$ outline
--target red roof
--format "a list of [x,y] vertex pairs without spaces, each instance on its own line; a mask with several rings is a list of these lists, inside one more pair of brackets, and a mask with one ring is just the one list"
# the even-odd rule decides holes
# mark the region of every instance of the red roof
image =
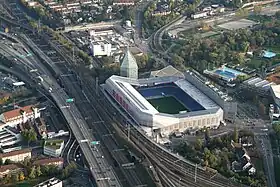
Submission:
[[23,150],[18,150],[6,153],[2,153],[0,154],[0,158],[4,158],[8,157],[22,154],[31,153],[31,149],[21,149]]
[[22,115],[22,112],[26,112],[28,114],[32,113],[33,111],[32,109],[33,105],[29,105],[21,108],[16,109],[6,112],[3,113],[5,121],[6,122],[10,121],[10,119],[17,117]]
[[15,164],[10,164],[8,165],[4,165],[0,166],[0,173],[5,172],[8,170],[13,170],[21,168],[17,165]]

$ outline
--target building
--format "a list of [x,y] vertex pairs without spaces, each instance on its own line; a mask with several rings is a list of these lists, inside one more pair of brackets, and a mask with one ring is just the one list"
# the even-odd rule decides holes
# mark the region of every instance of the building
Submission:
[[270,88],[271,93],[275,103],[279,109],[280,105],[280,85],[271,85]]
[[133,0],[114,0],[113,3],[113,5],[120,6],[134,6],[135,5],[135,1]]
[[255,174],[256,170],[252,164],[251,161],[251,159],[246,150],[241,143],[241,139],[239,144],[232,141],[231,144],[234,149],[234,150],[236,154],[237,160],[236,159],[233,163],[232,161],[232,170],[235,172],[240,172],[245,171],[250,175],[251,175]]
[[120,69],[120,75],[124,77],[127,77],[133,79],[137,79],[138,77],[138,66],[135,58],[130,51],[128,47],[127,49],[122,60],[121,66]]
[[15,164],[9,164],[7,165],[1,165],[0,168],[0,178],[2,178],[8,175],[9,174],[17,173],[18,172],[24,169]]
[[20,133],[17,129],[7,126],[5,127],[3,127],[0,131],[0,146],[1,148],[5,146],[13,145],[21,141],[22,139],[22,137]]
[[0,115],[0,121],[3,123],[0,125],[0,129],[1,129],[5,126],[9,126],[13,127],[19,124],[26,123],[28,120],[33,119],[40,117],[40,113],[39,109],[33,106],[34,105],[31,105],[5,112]]
[[[109,95],[120,106],[144,129],[152,131],[150,135],[154,136],[161,135],[162,137],[166,137],[171,133],[178,131],[182,132],[187,130],[196,129],[198,130],[205,127],[213,128],[217,128],[223,120],[223,111],[220,106],[219,106],[192,84],[186,80],[186,79],[174,76],[168,77],[159,77],[144,79],[138,79],[116,76],[111,76],[103,86],[105,93]],[[161,100],[161,104],[156,104],[159,100]]]
[[54,157],[59,157],[61,154],[64,147],[64,141],[59,139],[55,139],[53,140],[46,140],[44,146],[44,154],[47,155]]
[[33,187],[62,187],[63,185],[62,181],[54,177],[54,178],[49,179]]
[[183,73],[179,71],[175,68],[172,66],[170,65],[160,70],[152,71],[150,75],[150,77],[159,77],[174,76],[178,77],[185,78],[185,77]]
[[18,150],[6,153],[0,153],[0,157],[4,163],[7,159],[8,159],[14,162],[18,162],[25,161],[23,160],[27,157],[31,158],[31,149],[21,149],[23,150]]
[[47,158],[34,161],[34,164],[37,165],[44,166],[49,165],[53,165],[58,167],[58,169],[62,169],[63,167],[64,162],[63,158],[59,157],[57,158]]
[[112,44],[108,42],[104,41],[100,42],[91,42],[91,47],[93,56],[111,56],[112,54]]

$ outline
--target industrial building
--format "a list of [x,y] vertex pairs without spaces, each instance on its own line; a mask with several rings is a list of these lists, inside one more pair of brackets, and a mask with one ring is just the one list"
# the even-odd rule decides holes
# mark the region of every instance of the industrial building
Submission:
[[145,129],[151,131],[151,136],[160,135],[164,137],[168,136],[170,133],[178,131],[181,132],[188,130],[200,129],[205,127],[216,128],[223,122],[224,113],[222,108],[203,93],[194,85],[185,79],[177,76],[157,77],[145,79],[139,79],[116,76],[111,76],[103,86],[105,92],[113,99],[132,117]]

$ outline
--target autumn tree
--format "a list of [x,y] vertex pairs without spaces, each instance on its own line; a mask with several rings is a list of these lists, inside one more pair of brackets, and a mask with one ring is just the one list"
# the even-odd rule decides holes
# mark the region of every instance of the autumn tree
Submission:
[[23,181],[25,178],[25,176],[23,172],[21,171],[19,174],[19,178],[18,176],[19,180],[19,181]]

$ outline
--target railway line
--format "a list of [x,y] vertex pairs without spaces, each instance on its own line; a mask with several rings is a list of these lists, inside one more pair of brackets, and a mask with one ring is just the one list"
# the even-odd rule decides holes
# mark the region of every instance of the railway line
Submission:
[[[179,158],[174,154],[159,146],[157,146],[150,139],[146,137],[138,127],[132,126],[130,133],[130,139],[151,161],[156,169],[160,170],[165,173],[168,177],[169,181],[173,181],[173,183],[178,183],[178,179],[177,175],[181,177],[181,183],[187,186],[211,186],[215,187],[232,186],[243,186],[214,172],[206,171],[203,167],[198,167],[194,164],[186,161],[182,158]],[[96,102],[100,103],[96,106],[97,109],[107,121],[117,125],[118,128],[122,130],[123,134],[127,134],[127,127],[119,122],[125,120],[121,118],[116,119],[116,117],[111,115],[116,112],[113,108],[111,103],[107,102],[106,99],[96,99],[97,97],[96,95],[91,98],[93,99],[95,98],[95,104]],[[82,82],[86,87],[88,93],[92,93],[94,95],[95,89],[90,85],[95,85],[93,82],[89,83]],[[108,108],[100,107],[101,106],[108,106]]]

